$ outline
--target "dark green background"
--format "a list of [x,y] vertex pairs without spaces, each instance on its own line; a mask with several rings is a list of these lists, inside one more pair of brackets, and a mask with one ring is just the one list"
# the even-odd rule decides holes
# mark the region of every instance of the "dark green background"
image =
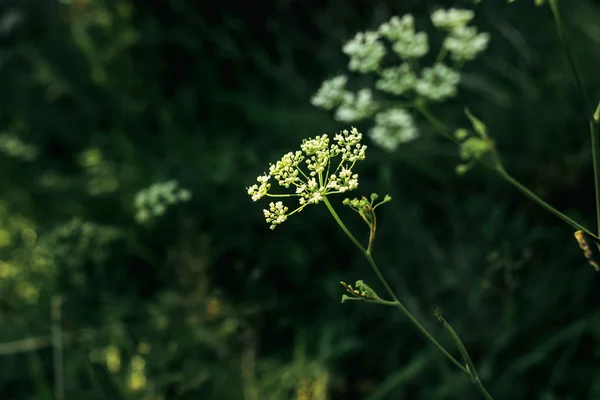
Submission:
[[[0,228],[11,240],[0,248],[0,259],[14,268],[0,278],[0,400],[53,399],[57,383],[64,383],[66,399],[275,399],[322,400],[298,395],[299,384],[327,379],[329,399],[478,399],[474,386],[421,338],[401,313],[366,303],[339,304],[343,289],[338,282],[363,279],[380,289],[368,266],[323,207],[310,207],[272,232],[261,217],[265,202],[253,203],[245,190],[268,166],[307,137],[348,128],[308,102],[323,80],[347,70],[341,45],[358,31],[374,28],[392,16],[413,12],[419,27],[431,31],[427,15],[438,6],[475,6],[477,27],[492,34],[489,49],[465,69],[459,97],[434,109],[451,126],[467,125],[462,109],[467,106],[487,124],[509,171],[543,198],[591,228],[595,222],[590,144],[584,107],[558,40],[549,7],[534,8],[533,0],[468,2],[396,1],[126,1],[73,0],[70,5],[49,1],[3,2],[0,18],[0,129],[37,148],[37,157],[31,161],[0,152]],[[452,342],[432,314],[437,305],[464,341],[495,399],[600,399],[600,283],[575,242],[572,230],[489,171],[477,168],[461,178],[454,174],[458,150],[422,123],[422,137],[389,155],[369,144],[368,159],[356,168],[361,177],[360,194],[389,193],[394,200],[381,208],[374,255],[402,301],[440,341],[452,349]],[[596,1],[561,1],[572,44],[590,98],[600,99],[600,8]],[[135,222],[133,200],[139,189],[173,178],[193,193],[192,201],[171,207],[166,215],[143,227]],[[127,388],[129,360],[137,354],[143,342],[146,384],[139,392]],[[51,341],[52,326],[62,328],[64,374],[55,376],[60,360]],[[121,371],[111,373],[101,355],[108,347],[120,351]],[[357,234],[364,234],[362,222],[333,198],[339,212]],[[90,148],[101,153],[104,162],[91,169],[81,164],[82,153]],[[52,298],[62,297],[61,317],[51,316]],[[365,133],[370,123],[358,124]]]

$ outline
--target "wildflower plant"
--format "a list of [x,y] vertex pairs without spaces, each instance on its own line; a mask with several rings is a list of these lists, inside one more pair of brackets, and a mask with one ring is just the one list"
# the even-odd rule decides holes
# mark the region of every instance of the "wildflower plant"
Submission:
[[[268,209],[263,210],[264,216],[271,229],[286,221],[288,217],[303,210],[306,206],[326,201],[328,195],[347,192],[358,188],[358,174],[353,173],[352,169],[357,162],[365,159],[366,146],[361,144],[363,136],[355,127],[349,131],[345,130],[338,134],[334,135],[332,141],[326,134],[305,140],[301,144],[300,149],[286,154],[278,161],[269,167],[269,173],[257,177],[257,183],[247,188],[248,193],[254,202],[266,196],[275,198],[298,197],[298,206],[292,211],[280,201],[271,202]],[[270,192],[273,179],[279,186],[286,189],[293,188],[295,193],[283,194]]]
[[[442,102],[457,95],[461,69],[485,50],[490,42],[489,33],[481,33],[471,24],[475,16],[473,10],[441,9],[431,13],[431,24],[445,35],[442,45],[429,66],[426,57],[431,49],[427,33],[418,31],[412,14],[392,18],[372,31],[360,32],[341,48],[349,58],[348,71],[361,74],[376,73],[375,88],[383,98],[369,88],[362,88],[354,92],[348,89],[349,75],[339,75],[324,82],[311,100],[313,105],[334,112],[337,120],[348,123],[372,118],[374,125],[368,133],[374,144],[390,152],[419,137],[415,120],[422,117],[436,131],[457,144],[460,162],[455,171],[462,176],[477,164],[487,167],[539,205],[576,229],[575,236],[589,262],[596,270],[600,268],[590,247],[600,245],[600,237],[543,200],[507,172],[485,123],[465,108],[468,126],[452,130],[429,110],[429,104]],[[434,338],[401,302],[387,282],[371,254],[377,226],[376,207],[392,200],[388,195],[378,204],[379,195],[342,200],[368,225],[369,241],[366,247],[349,231],[329,200],[329,195],[347,192],[359,188],[358,176],[353,170],[356,162],[364,159],[366,146],[361,144],[362,134],[353,128],[334,136],[333,142],[325,135],[302,141],[301,150],[285,154],[280,161],[270,165],[269,172],[257,178],[257,183],[246,189],[254,202],[264,197],[299,197],[298,204],[292,212],[282,201],[271,202],[263,214],[272,229],[311,204],[324,203],[339,226],[366,258],[372,270],[385,290],[387,300],[361,280],[352,285],[341,282],[347,293],[342,298],[342,302],[363,301],[398,308],[433,345],[470,379],[482,396],[488,400],[493,398],[480,380],[474,365],[462,341],[437,309],[434,314],[453,341],[463,361],[459,361]],[[568,48],[566,34],[556,0],[549,0],[556,26],[578,85],[586,104],[592,140],[599,235],[600,231],[600,143],[598,139],[600,119],[600,105],[594,110],[584,88],[574,59]],[[283,194],[270,192],[273,180],[281,187],[295,189],[295,193]],[[389,47],[397,61],[395,65],[383,65]],[[389,101],[385,96],[399,96],[399,102]]]
[[[552,11],[559,35],[579,88],[586,103],[592,141],[597,193],[598,234],[594,233],[544,201],[516,179],[506,170],[484,123],[465,108],[465,113],[472,127],[451,129],[430,111],[430,104],[443,102],[456,96],[460,82],[460,72],[465,65],[484,52],[490,41],[490,35],[485,32],[479,32],[473,24],[475,14],[473,10],[452,8],[435,10],[430,16],[431,25],[446,35],[430,66],[418,67],[427,63],[429,50],[427,33],[417,31],[413,15],[395,16],[369,33],[367,41],[366,33],[358,34],[342,47],[350,59],[348,69],[362,74],[373,73],[377,75],[374,88],[385,96],[400,97],[397,102],[375,96],[370,88],[361,88],[355,93],[362,93],[363,97],[359,103],[357,94],[348,90],[349,76],[341,74],[330,80],[326,80],[311,99],[313,105],[328,110],[335,110],[335,119],[345,122],[373,119],[374,124],[368,135],[375,145],[391,153],[404,143],[418,139],[420,135],[417,125],[418,118],[422,118],[438,132],[457,144],[459,156],[462,161],[456,167],[456,173],[463,175],[479,162],[495,172],[529,198],[577,230],[585,234],[588,239],[600,244],[600,144],[596,136],[598,128],[598,118],[594,118],[594,110],[584,88],[573,56],[569,50],[557,0],[548,1]],[[385,66],[381,50],[390,47],[398,60],[397,65]],[[546,2],[536,0],[534,4],[541,6]]]
[[[299,150],[286,153],[278,162],[269,166],[269,172],[257,177],[257,182],[246,189],[254,202],[266,197],[282,198],[289,197],[298,197],[298,205],[292,210],[281,201],[271,201],[268,209],[263,210],[266,221],[273,230],[292,215],[300,212],[310,204],[324,203],[337,223],[352,242],[356,245],[366,258],[375,274],[392,300],[386,300],[381,297],[363,281],[357,281],[355,290],[351,285],[341,282],[351,296],[344,295],[341,301],[359,300],[396,307],[400,309],[431,342],[459,368],[473,379],[475,384],[487,398],[492,399],[479,380],[475,381],[476,374],[453,357],[417,320],[400,301],[384,277],[372,256],[372,251],[377,225],[375,209],[380,205],[393,200],[387,194],[381,202],[375,203],[380,197],[376,194],[371,194],[370,201],[365,198],[344,199],[342,203],[358,213],[369,228],[369,241],[366,247],[350,232],[328,199],[329,195],[345,193],[358,188],[358,174],[352,172],[356,162],[364,160],[366,156],[366,146],[361,143],[363,136],[355,127],[335,135],[332,140],[326,134],[303,140]],[[294,193],[272,193],[272,179],[283,189],[294,189]],[[464,348],[461,341],[458,346]]]

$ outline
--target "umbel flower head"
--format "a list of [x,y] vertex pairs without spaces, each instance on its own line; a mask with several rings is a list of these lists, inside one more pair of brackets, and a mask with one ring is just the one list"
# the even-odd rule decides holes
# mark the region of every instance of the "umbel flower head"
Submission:
[[[351,91],[347,75],[339,75],[325,81],[311,99],[312,105],[334,112],[335,120],[350,123],[372,118],[375,123],[368,133],[376,145],[389,152],[396,150],[401,145],[419,138],[419,132],[406,105],[394,104],[387,100],[388,95],[401,96],[410,104],[440,102],[456,96],[461,78],[460,69],[487,49],[491,36],[469,25],[475,18],[474,10],[452,8],[434,10],[430,16],[432,25],[446,34],[434,63],[428,66],[421,59],[430,52],[430,43],[426,32],[418,30],[413,16],[409,13],[401,17],[395,16],[372,31],[360,32],[343,46],[342,50],[350,58],[348,70],[362,74],[373,73],[376,77],[374,90],[367,88]],[[391,49],[397,57],[385,56]],[[381,99],[378,92],[386,93],[386,97]]]
[[[257,177],[257,183],[247,188],[248,193],[254,202],[266,196],[278,198],[289,197],[298,197],[298,207],[292,211],[280,201],[269,203],[269,209],[263,210],[265,218],[271,229],[284,222],[291,215],[300,211],[309,204],[317,204],[330,194],[343,193],[356,189],[358,185],[358,175],[353,173],[352,169],[357,161],[365,159],[366,146],[361,144],[362,135],[355,127],[349,131],[345,130],[330,139],[326,134],[313,138],[305,139],[302,143],[299,150],[285,154],[281,159],[274,164],[270,164],[269,173]],[[273,179],[279,186],[287,189],[291,187],[295,189],[295,193],[281,194],[270,193]]]

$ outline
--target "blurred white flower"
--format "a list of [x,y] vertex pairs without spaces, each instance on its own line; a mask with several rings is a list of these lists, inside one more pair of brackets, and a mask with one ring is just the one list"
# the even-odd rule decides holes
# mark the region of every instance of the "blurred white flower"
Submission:
[[404,63],[398,67],[392,68],[388,68],[382,71],[380,79],[376,83],[376,88],[382,91],[396,95],[401,95],[414,88],[417,80],[408,63]]
[[414,19],[412,15],[408,14],[400,18],[396,16],[392,17],[389,22],[383,24],[378,28],[381,35],[391,41],[393,50],[401,57],[405,59],[410,59],[419,58],[425,55],[429,50],[427,34],[424,32],[415,32]]
[[372,97],[372,93],[370,89],[362,89],[356,93],[346,93],[342,102],[336,112],[335,117],[338,121],[349,122],[358,121],[370,117],[376,109],[376,105]]
[[430,100],[439,101],[455,96],[457,91],[457,86],[460,80],[460,74],[456,71],[440,63],[439,63],[431,67],[423,69],[422,74],[416,84],[415,89],[418,94]]
[[451,8],[447,10],[443,9],[438,9],[431,14],[431,20],[434,26],[438,28],[450,31],[459,28],[465,27],[474,17],[474,13],[472,10],[468,10]]
[[330,110],[339,105],[343,100],[344,97],[348,92],[344,89],[347,82],[347,78],[344,74],[325,81],[324,81],[318,91],[311,99],[311,104],[322,109]]
[[400,144],[415,140],[418,136],[418,131],[415,125],[413,117],[404,109],[392,109],[379,113],[375,117],[375,125],[370,132],[370,136],[374,143],[388,151],[395,151]]
[[490,39],[490,35],[487,33],[478,33],[476,27],[461,27],[451,31],[443,43],[444,48],[450,52],[453,60],[459,62],[472,60],[480,53],[486,49]]
[[382,59],[385,55],[386,51],[385,46],[378,40],[380,35],[376,32],[358,32],[354,38],[346,43],[341,50],[350,57],[349,70],[364,73],[377,70]]

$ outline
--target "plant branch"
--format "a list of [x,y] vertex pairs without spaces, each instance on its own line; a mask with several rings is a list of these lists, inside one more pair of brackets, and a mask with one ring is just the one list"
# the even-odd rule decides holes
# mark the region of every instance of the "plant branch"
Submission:
[[[594,233],[577,222],[558,210],[542,199],[521,183],[509,174],[498,161],[495,165],[491,165],[478,157],[476,161],[498,173],[504,179],[525,195],[548,211],[576,229],[584,232],[589,235],[599,244],[600,238]],[[448,128],[427,109],[425,105],[421,104],[416,107],[421,113],[439,133],[456,143],[458,142],[451,134]],[[495,156],[497,157],[495,150],[493,150]]]
[[359,249],[367,259],[373,271],[383,286],[390,297],[392,298],[395,305],[417,328],[427,338],[454,364],[464,372],[470,375],[467,369],[448,352],[416,319],[404,306],[399,300],[381,273],[373,258],[363,247],[349,230],[340,218],[327,198],[326,196],[323,201],[338,224],[349,238]]
[[557,0],[550,0],[550,4],[555,24],[561,44],[569,63],[569,65],[575,79],[577,86],[584,101],[587,112],[587,117],[589,121],[589,126],[592,148],[596,210],[598,235],[600,235],[600,149],[598,125],[594,122],[594,110],[589,97],[586,92],[584,83],[569,44],[568,34],[561,15]]
[[474,385],[487,400],[493,400],[492,396],[486,390],[476,373],[475,369],[465,348],[461,341],[460,351],[463,356],[469,363],[466,368],[444,348],[425,328],[406,308],[400,301],[391,288],[381,273],[377,265],[371,255],[360,243],[348,229],[334,209],[327,197],[324,197],[324,201],[328,209],[338,224],[349,238],[359,249],[367,259],[377,277],[386,290],[388,294],[393,300],[393,302],[385,301],[385,305],[392,305],[397,307],[417,328],[428,340],[432,343],[456,366],[470,377]]

